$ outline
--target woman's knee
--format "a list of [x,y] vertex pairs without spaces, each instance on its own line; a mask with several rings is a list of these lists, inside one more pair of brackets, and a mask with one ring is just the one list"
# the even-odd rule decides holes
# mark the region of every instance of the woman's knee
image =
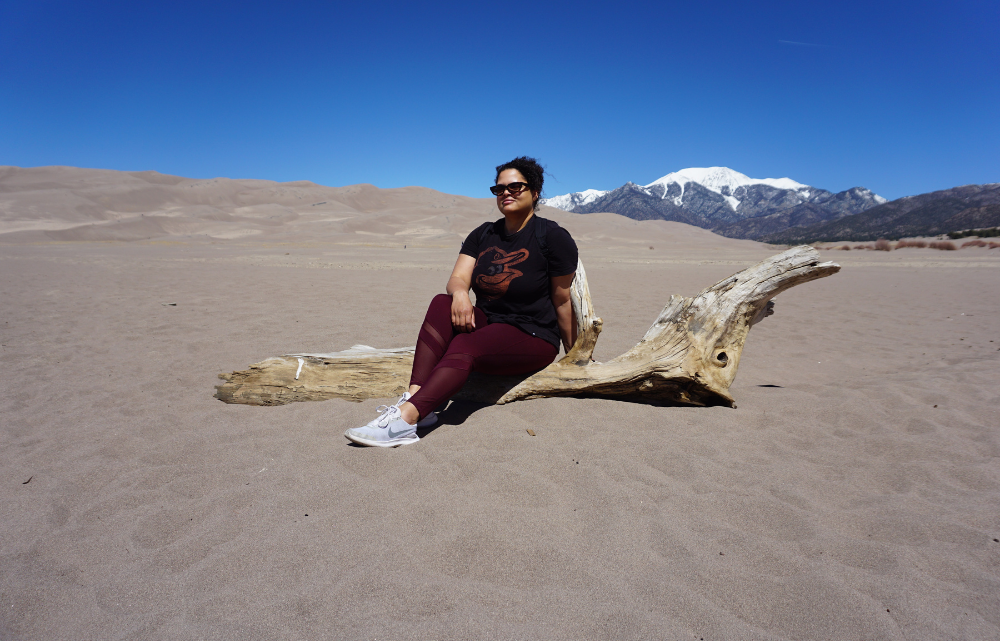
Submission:
[[446,294],[438,294],[433,297],[428,306],[425,318],[429,320],[434,319],[442,318],[446,317],[450,325],[451,303],[451,296]]
[[429,309],[433,309],[445,307],[450,311],[452,299],[450,295],[446,294],[438,294],[433,297],[429,305]]

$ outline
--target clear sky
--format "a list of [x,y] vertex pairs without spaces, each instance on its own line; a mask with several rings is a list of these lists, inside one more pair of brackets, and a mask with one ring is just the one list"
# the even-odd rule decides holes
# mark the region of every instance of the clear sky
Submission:
[[756,178],[786,177],[835,192],[861,184],[890,199],[964,184],[1000,182],[1000,1],[632,2],[253,2],[0,0],[0,165],[67,165],[125,170],[152,170],[185,176],[309,180],[332,187],[364,182],[387,188],[418,184],[445,192],[485,197],[496,165],[520,154],[537,156],[550,172],[546,195],[648,182],[687,166],[727,166]]

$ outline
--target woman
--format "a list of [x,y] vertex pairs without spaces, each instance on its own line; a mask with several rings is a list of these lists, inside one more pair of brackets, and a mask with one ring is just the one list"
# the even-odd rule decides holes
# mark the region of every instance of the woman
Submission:
[[[433,425],[437,420],[433,410],[460,390],[472,370],[499,375],[523,374],[542,369],[556,358],[560,341],[567,352],[576,340],[570,291],[577,264],[577,248],[570,234],[553,222],[535,216],[544,180],[544,169],[532,158],[520,157],[496,168],[495,186],[491,187],[503,219],[482,225],[466,237],[445,291],[432,300],[418,336],[409,389],[395,405],[379,407],[381,415],[363,427],[346,430],[345,437],[360,445],[391,447],[418,442],[417,428]],[[476,294],[477,305],[472,304],[469,293],[470,287]]]

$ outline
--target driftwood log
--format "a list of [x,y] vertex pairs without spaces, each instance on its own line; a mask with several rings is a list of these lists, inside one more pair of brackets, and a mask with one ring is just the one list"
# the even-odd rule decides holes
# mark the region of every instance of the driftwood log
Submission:
[[[633,348],[608,362],[595,362],[591,359],[603,322],[595,313],[583,264],[579,264],[571,295],[579,336],[567,355],[537,373],[513,378],[474,374],[456,398],[498,404],[524,399],[559,396],[597,396],[698,405],[736,405],[728,390],[735,377],[744,343],[751,326],[771,313],[771,298],[790,287],[836,273],[841,268],[833,262],[821,262],[817,250],[801,245],[774,256],[721,281],[692,298],[673,295],[649,330]],[[324,354],[294,354],[271,358],[231,374],[219,374],[225,382],[217,387],[216,398],[231,404],[276,405],[305,400],[387,398],[403,394],[408,383],[414,348],[380,349],[357,345],[346,351]]]

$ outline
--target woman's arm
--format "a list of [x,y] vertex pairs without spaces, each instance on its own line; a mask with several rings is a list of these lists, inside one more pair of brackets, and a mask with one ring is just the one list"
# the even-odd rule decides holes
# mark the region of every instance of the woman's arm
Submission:
[[577,338],[577,330],[570,295],[570,288],[575,276],[575,272],[562,276],[550,278],[552,299],[555,309],[562,341],[566,354],[571,349]]
[[472,332],[475,328],[475,316],[469,293],[473,271],[477,259],[466,254],[460,254],[446,286],[447,293],[452,296],[451,318],[453,326],[458,332]]

